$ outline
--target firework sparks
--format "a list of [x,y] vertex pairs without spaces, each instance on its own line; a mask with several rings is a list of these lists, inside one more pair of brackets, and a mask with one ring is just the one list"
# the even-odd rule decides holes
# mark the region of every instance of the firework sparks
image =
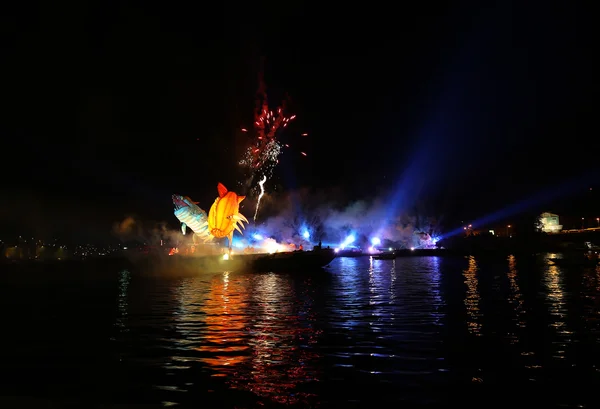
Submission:
[[267,176],[264,176],[262,180],[259,182],[260,192],[260,193],[258,197],[255,212],[254,217],[254,221],[256,221],[257,216],[259,208],[260,202],[265,192],[264,187],[264,183],[266,182],[267,178]]
[[[278,139],[279,134],[285,129],[287,125],[296,118],[296,114],[288,117],[284,115],[284,108],[280,107],[273,111],[267,109],[265,99],[265,104],[256,119],[254,126],[254,133],[245,128],[240,129],[244,132],[252,134],[252,141],[250,145],[246,150],[239,164],[246,168],[248,172],[248,188],[256,178],[271,178],[275,167],[279,162],[279,157],[285,149],[291,148],[289,143],[281,143]],[[307,156],[306,152],[300,152],[301,155]],[[305,136],[308,134],[301,134]]]
[[[279,107],[275,112],[269,110],[265,100],[263,107],[260,113],[256,116],[254,124],[254,135],[252,143],[245,152],[240,164],[248,168],[252,174],[270,177],[284,146],[288,147],[290,145],[283,145],[277,140],[278,135],[291,121],[295,119],[295,115],[287,117],[283,112],[283,107]],[[247,128],[242,128],[242,132],[248,132]]]

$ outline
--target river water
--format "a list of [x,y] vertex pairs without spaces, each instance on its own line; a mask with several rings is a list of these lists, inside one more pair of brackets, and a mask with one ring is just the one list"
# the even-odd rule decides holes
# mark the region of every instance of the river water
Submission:
[[85,269],[75,275],[7,276],[0,278],[2,333],[0,367],[5,377],[0,386],[0,396],[31,397],[56,402],[78,402],[112,404],[134,403],[205,408],[306,407],[359,407],[403,404],[407,407],[485,406],[491,404],[534,404],[546,407],[594,407],[600,400],[594,395],[600,382],[600,269],[556,267],[545,256],[499,259],[422,257],[375,261],[368,258],[338,258],[323,272],[300,274],[205,273],[145,277],[122,268],[106,273],[105,278],[87,277]]

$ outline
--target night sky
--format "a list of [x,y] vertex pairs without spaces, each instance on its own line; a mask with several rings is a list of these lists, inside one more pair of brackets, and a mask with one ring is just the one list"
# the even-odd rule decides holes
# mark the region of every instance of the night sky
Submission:
[[577,10],[567,3],[537,2],[474,2],[444,7],[426,3],[421,6],[387,3],[371,10],[364,4],[339,8],[308,7],[301,2],[281,2],[252,9],[229,5],[229,9],[140,2],[77,2],[59,7],[51,2],[18,4],[1,12],[3,61],[2,92],[3,177],[0,221],[4,229],[17,229],[24,223],[37,225],[42,232],[106,226],[130,213],[157,220],[172,219],[171,193],[181,193],[209,205],[215,197],[217,181],[233,187],[239,182],[240,128],[251,125],[259,71],[263,71],[273,109],[288,94],[289,109],[299,117],[285,136],[293,147],[283,155],[272,184],[287,190],[305,186],[345,188],[349,198],[369,198],[381,189],[403,189],[405,196],[432,198],[441,212],[455,216],[482,215],[572,178],[583,183],[573,192],[565,191],[563,201],[593,187],[599,146],[595,133],[581,125],[591,119],[591,55],[583,51],[577,31]]

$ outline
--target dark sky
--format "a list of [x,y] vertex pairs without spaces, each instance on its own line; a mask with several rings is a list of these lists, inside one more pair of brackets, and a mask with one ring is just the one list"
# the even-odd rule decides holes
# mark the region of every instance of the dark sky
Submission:
[[596,165],[598,138],[581,124],[592,116],[589,95],[591,67],[578,32],[578,10],[564,2],[474,2],[442,7],[436,3],[417,5],[384,3],[372,9],[363,3],[347,8],[308,6],[304,2],[252,3],[252,9],[229,5],[226,11],[199,5],[122,1],[57,5],[52,2],[29,3],[2,12],[3,74],[1,81],[3,153],[2,221],[15,227],[25,217],[42,224],[50,218],[67,230],[74,226],[106,224],[132,212],[154,219],[167,219],[171,214],[170,194],[182,193],[209,204],[214,198],[218,181],[234,187],[240,178],[237,163],[241,127],[251,125],[261,57],[265,58],[264,75],[273,105],[289,93],[291,110],[299,116],[288,136],[294,148],[282,158],[276,181],[287,189],[309,185],[323,187],[344,186],[352,197],[368,197],[381,188],[401,188],[406,194],[440,199],[440,212],[481,214],[569,178],[585,178]]

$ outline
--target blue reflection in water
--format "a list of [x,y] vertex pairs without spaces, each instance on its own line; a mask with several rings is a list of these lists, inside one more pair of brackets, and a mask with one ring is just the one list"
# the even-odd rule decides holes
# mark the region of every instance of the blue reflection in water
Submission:
[[[400,389],[406,388],[405,392],[409,394],[421,394],[426,392],[419,387],[419,378],[427,376],[431,382],[444,369],[440,355],[441,338],[439,334],[441,321],[444,317],[445,303],[440,290],[441,278],[438,258],[417,257],[393,260],[374,260],[370,258],[342,258],[335,260],[332,267],[336,269],[335,280],[327,297],[328,305],[327,321],[332,328],[326,331],[333,349],[329,354],[336,368],[333,378],[342,382],[345,377],[354,376],[356,382],[368,384],[372,382],[406,382]],[[356,379],[357,373],[365,374],[366,378]]]
[[362,318],[362,311],[357,311],[361,304],[361,300],[358,294],[362,295],[364,286],[364,276],[361,276],[358,266],[358,258],[343,257],[335,260],[339,265],[339,272],[335,276],[337,290],[335,296],[339,298],[340,303],[338,312],[339,316],[334,315],[334,321],[330,323],[334,327],[351,330],[357,326],[363,325],[362,320],[355,320],[354,317],[358,318]]
[[443,320],[445,317],[445,303],[442,297],[441,286],[442,286],[441,277],[442,277],[440,269],[440,257],[430,257],[425,259],[429,267],[427,271],[430,279],[430,293],[433,300],[433,308],[431,311],[431,317],[436,325],[443,325]]
[[[392,310],[386,317],[385,304],[391,304],[390,295],[394,293],[390,283],[390,277],[389,273],[384,274],[384,262],[388,260],[375,260],[369,256],[369,298],[370,314],[372,318],[369,323],[370,327],[373,332],[381,332],[383,326],[385,326],[385,320],[394,320],[394,314]],[[391,294],[386,291],[386,287],[392,290]]]

